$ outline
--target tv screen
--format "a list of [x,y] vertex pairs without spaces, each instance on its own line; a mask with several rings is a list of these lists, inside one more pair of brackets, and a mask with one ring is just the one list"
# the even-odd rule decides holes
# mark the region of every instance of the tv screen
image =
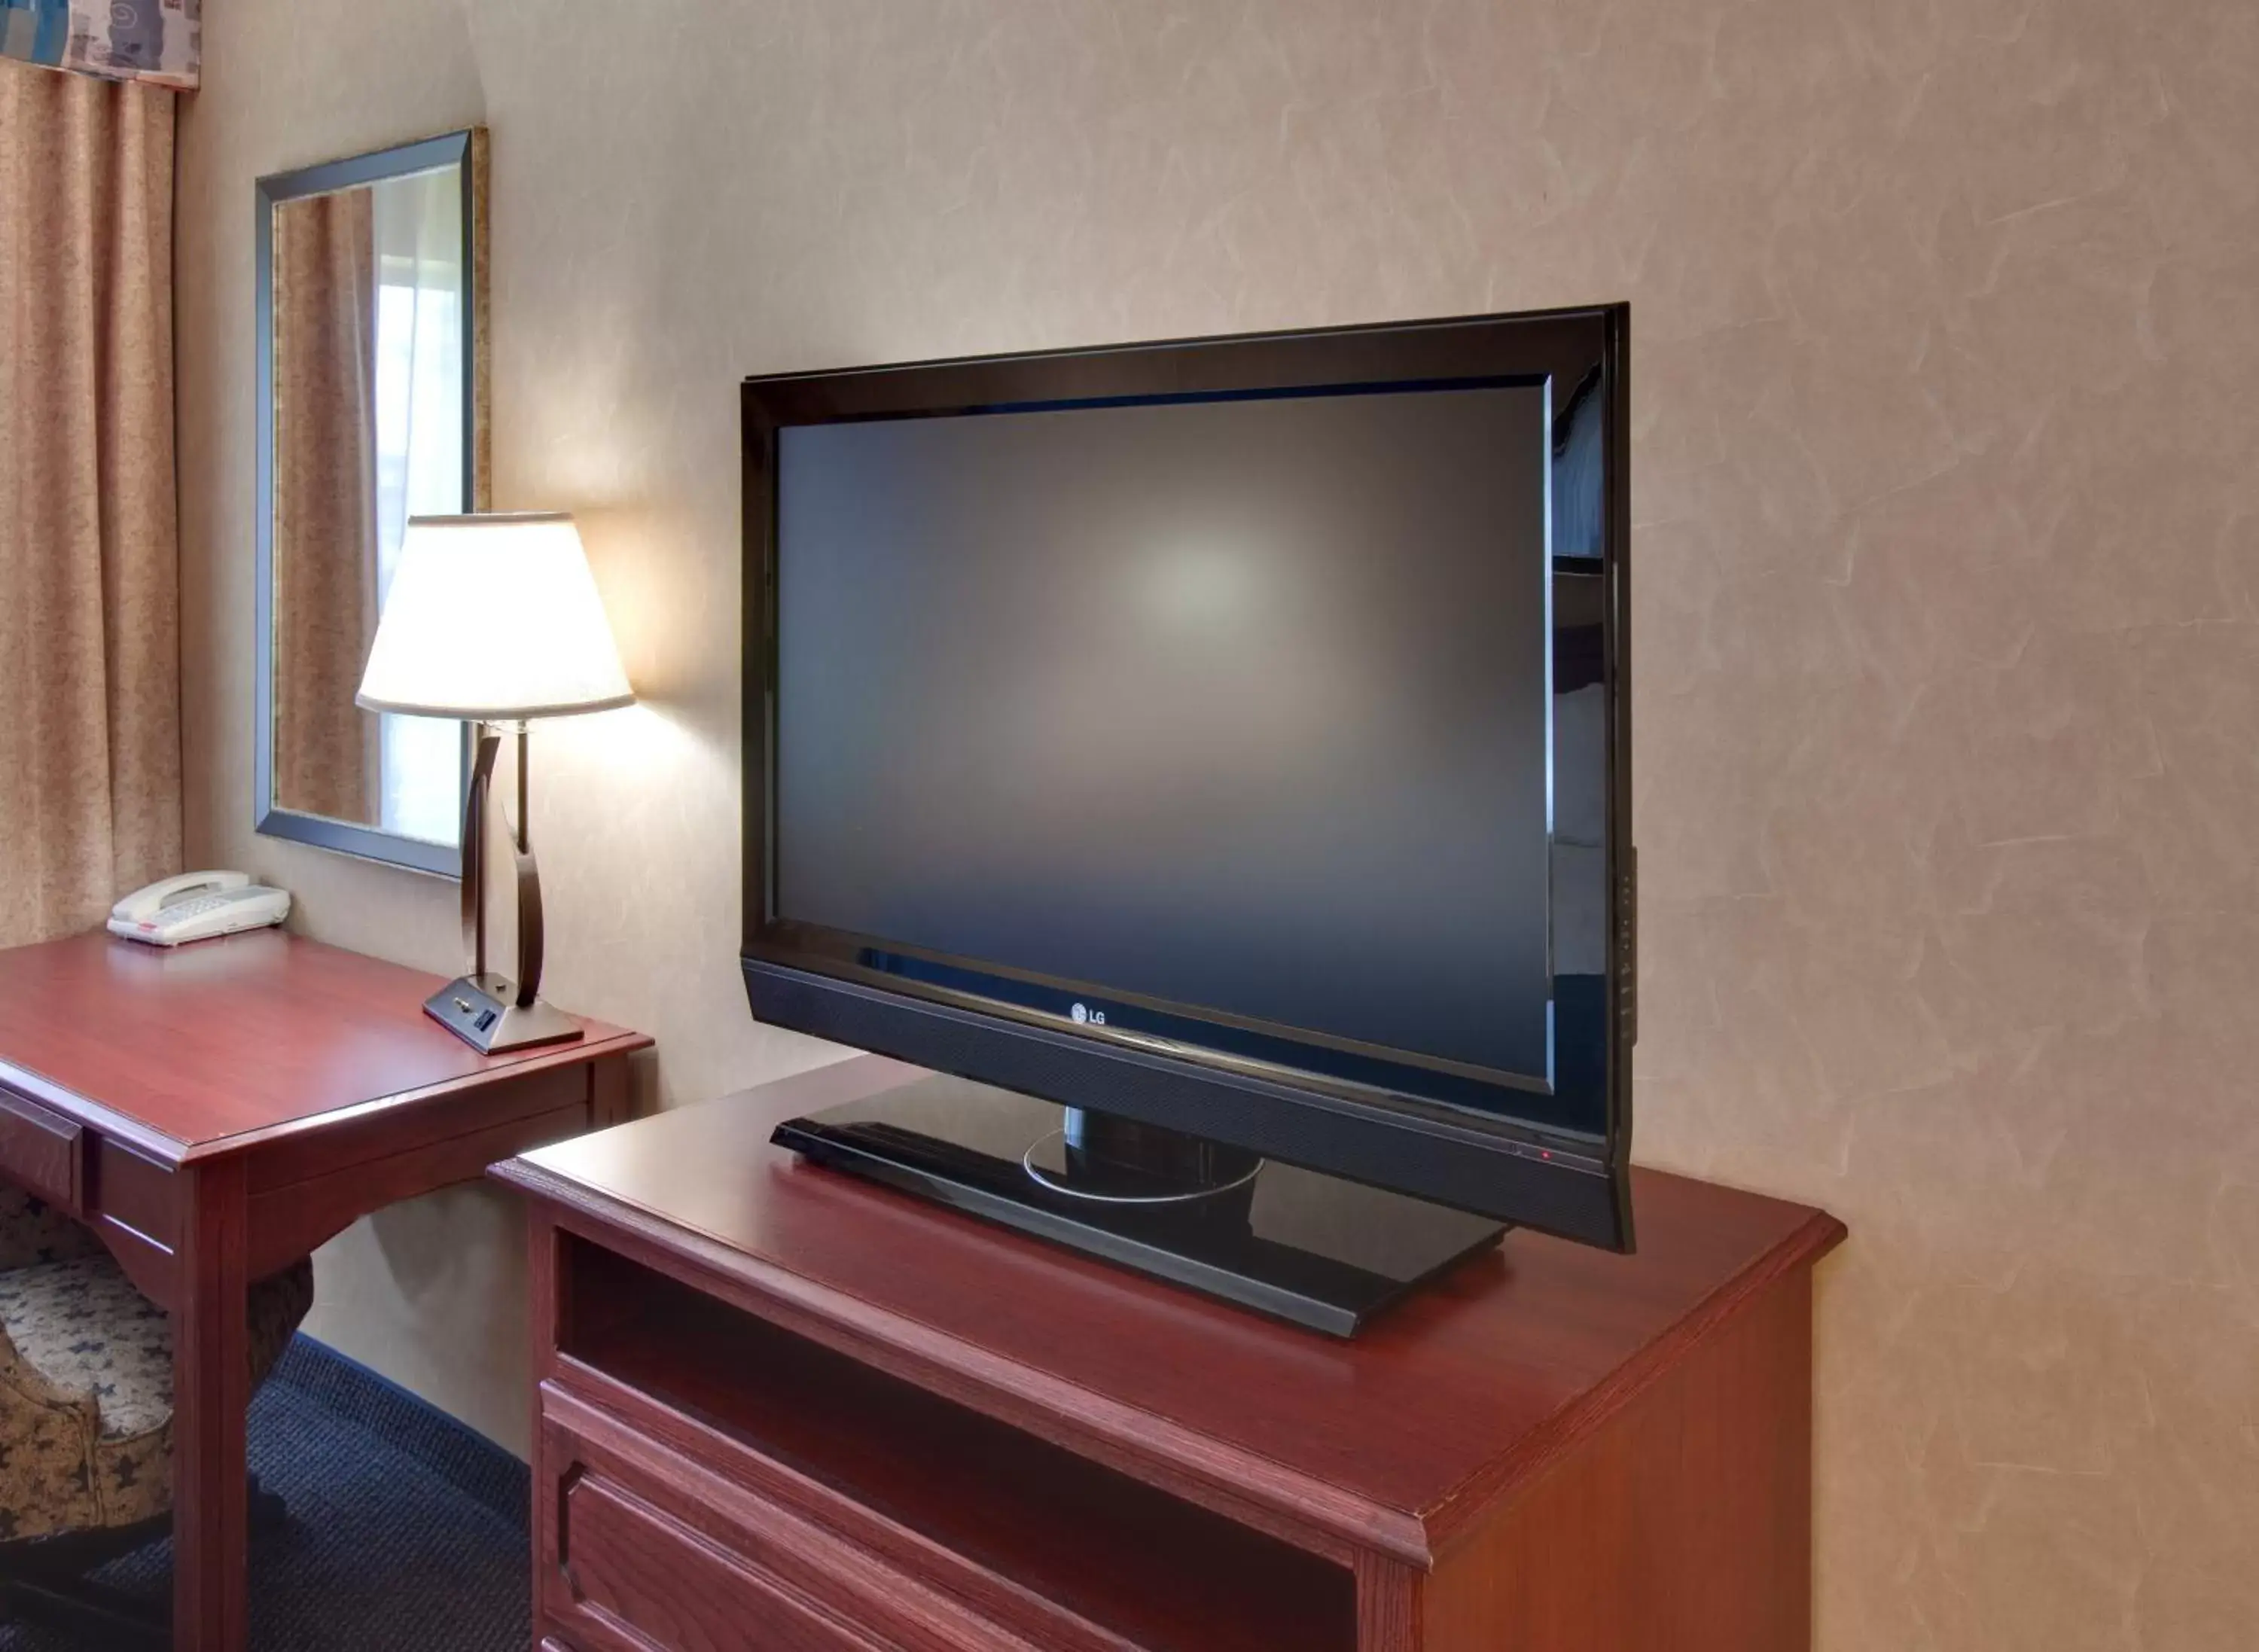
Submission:
[[[1509,1215],[1473,1175],[1422,1175],[1421,1153],[1448,1150],[1453,1126],[1535,1164],[1575,1162],[1611,1184],[1621,1165],[1621,1057],[1612,1021],[1610,819],[1616,807],[1607,425],[1616,406],[1602,315],[1582,324],[1502,330],[1497,320],[753,381],[747,392],[752,609],[747,958],[757,1010],[777,1020],[1083,1106],[1120,1105],[1123,1089],[1050,1064],[1034,1085],[994,1041],[1035,1032],[1161,1068],[1239,1081],[1232,1105],[1157,1101],[1155,1121],[1261,1148],[1332,1171]],[[1343,1155],[1314,1129],[1247,1129],[1247,1097],[1265,1093],[1443,1136]],[[887,1009],[951,1011],[951,1034],[911,1035]]]
[[1426,1072],[1550,1082],[1547,426],[1542,385],[1032,410],[786,429],[780,437],[775,904],[780,918],[857,934],[904,955],[963,960],[957,983],[1140,1029],[1195,1040],[1194,1018],[1312,1048],[1379,1056],[1411,1086]]

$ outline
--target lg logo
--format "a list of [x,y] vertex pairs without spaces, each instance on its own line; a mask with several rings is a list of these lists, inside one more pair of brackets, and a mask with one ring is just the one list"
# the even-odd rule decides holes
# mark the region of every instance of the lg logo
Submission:
[[1106,1016],[1103,1011],[1093,1011],[1079,1000],[1072,1006],[1070,1012],[1071,1019],[1078,1024],[1088,1023],[1101,1026],[1106,1025]]

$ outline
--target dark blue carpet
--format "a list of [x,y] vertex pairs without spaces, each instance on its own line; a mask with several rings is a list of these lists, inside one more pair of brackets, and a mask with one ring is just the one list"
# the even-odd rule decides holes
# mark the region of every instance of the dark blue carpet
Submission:
[[[286,1499],[291,1518],[283,1530],[253,1536],[250,1571],[252,1643],[255,1652],[520,1652],[529,1644],[529,1470],[512,1456],[442,1413],[311,1339],[296,1337],[253,1402],[249,1417],[250,1463],[263,1485]],[[154,1603],[170,1590],[170,1541],[114,1562],[95,1575],[103,1582]],[[17,1625],[0,1628],[0,1652],[108,1652]]]

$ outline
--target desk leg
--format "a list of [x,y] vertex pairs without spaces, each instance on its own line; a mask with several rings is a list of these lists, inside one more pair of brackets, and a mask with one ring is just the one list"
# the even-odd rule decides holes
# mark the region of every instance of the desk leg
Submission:
[[249,1384],[246,1315],[246,1196],[243,1164],[232,1157],[182,1171],[189,1194],[182,1216],[177,1305],[175,1315],[175,1646],[177,1652],[242,1652],[247,1639],[246,1563],[247,1481],[246,1425]]
[[552,1573],[559,1549],[560,1511],[557,1496],[545,1494],[543,1467],[550,1454],[542,1412],[541,1385],[552,1374],[562,1321],[559,1262],[561,1237],[549,1208],[539,1201],[529,1201],[529,1272],[531,1450],[532,1458],[531,1530],[532,1534],[531,1609],[536,1652],[560,1643],[545,1638]]

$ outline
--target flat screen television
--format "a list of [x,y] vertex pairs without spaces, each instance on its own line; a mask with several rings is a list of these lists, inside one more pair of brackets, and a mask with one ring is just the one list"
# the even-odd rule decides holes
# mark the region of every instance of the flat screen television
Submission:
[[1286,1317],[1346,1333],[1412,1285],[1497,1239],[1501,1221],[1628,1250],[1635,877],[1629,831],[1626,310],[1612,307],[797,374],[748,380],[743,391],[746,616],[745,976],[759,1018],[931,1068],[935,1080],[780,1130],[801,1153]]

